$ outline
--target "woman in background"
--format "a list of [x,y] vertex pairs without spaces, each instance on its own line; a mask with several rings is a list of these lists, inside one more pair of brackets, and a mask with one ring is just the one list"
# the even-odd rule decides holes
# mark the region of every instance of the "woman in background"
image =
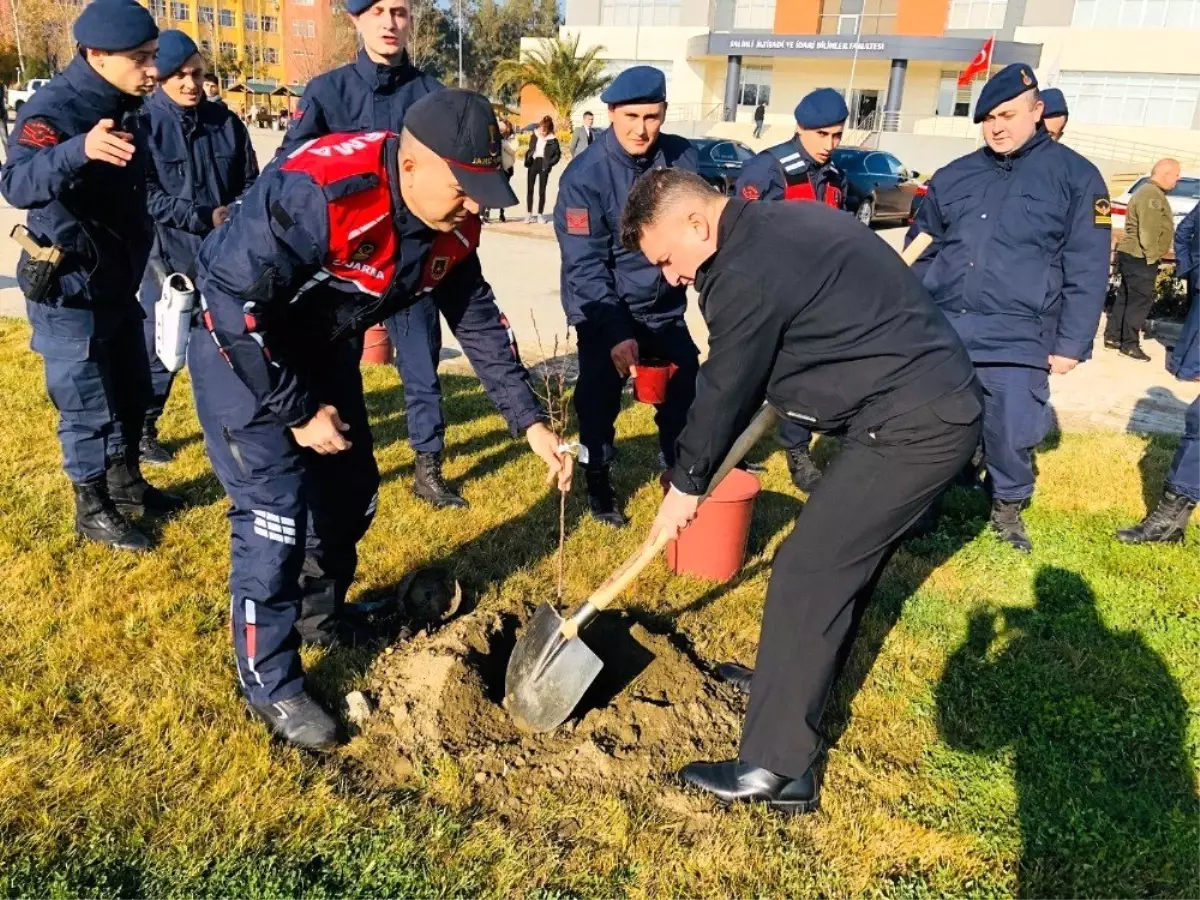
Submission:
[[[501,142],[502,169],[507,179],[511,180],[515,169],[516,147],[516,139],[513,127],[507,119],[500,119],[498,123]],[[489,221],[490,212],[489,208],[483,208],[480,214],[481,222],[485,224]],[[506,222],[505,208],[499,208],[499,222]]]
[[[525,166],[527,170],[527,223],[534,223],[540,220],[544,223],[550,222],[550,217],[544,214],[546,187],[551,169],[561,160],[561,150],[555,133],[553,120],[547,115],[540,122],[537,130],[532,134],[529,147],[525,157]],[[540,190],[536,217],[533,212],[533,201],[535,182]]]

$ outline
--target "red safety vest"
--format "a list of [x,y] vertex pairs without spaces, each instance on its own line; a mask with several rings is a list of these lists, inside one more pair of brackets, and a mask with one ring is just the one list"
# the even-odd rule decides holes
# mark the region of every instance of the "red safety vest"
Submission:
[[840,188],[830,183],[826,184],[823,198],[817,198],[808,174],[808,168],[803,157],[797,149],[794,141],[788,141],[773,147],[768,151],[779,161],[785,177],[784,200],[795,200],[823,202],[827,205],[838,209],[842,207],[844,196]]
[[[306,143],[291,154],[282,166],[282,170],[304,172],[323,188],[350,178],[362,177],[363,186],[356,190],[339,193],[328,201],[329,244],[323,267],[328,275],[353,284],[364,293],[382,297],[391,286],[396,273],[398,250],[388,170],[383,151],[389,132],[377,131],[360,134],[331,134]],[[433,239],[418,286],[418,294],[433,290],[458,263],[465,259],[478,247],[481,229],[478,217],[470,215],[457,230],[440,234]]]

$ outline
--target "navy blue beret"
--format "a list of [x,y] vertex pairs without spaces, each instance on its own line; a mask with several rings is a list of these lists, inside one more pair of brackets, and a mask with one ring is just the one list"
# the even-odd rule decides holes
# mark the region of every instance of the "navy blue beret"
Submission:
[[795,120],[800,127],[806,129],[824,128],[843,123],[848,117],[848,108],[842,96],[833,88],[822,88],[813,91],[804,97],[795,109]]
[[1062,91],[1056,88],[1049,88],[1039,92],[1044,105],[1043,118],[1050,118],[1068,115],[1068,106]]
[[359,15],[379,0],[347,0],[345,6],[348,12],[352,15]]
[[93,0],[74,23],[73,34],[76,42],[85,48],[113,52],[133,49],[156,38],[159,32],[154,20],[147,9],[133,0]]
[[600,100],[609,105],[640,103],[660,103],[666,101],[666,81],[664,73],[656,67],[641,65],[631,67],[621,72],[601,94]]
[[164,80],[179,71],[191,57],[199,52],[198,47],[189,35],[179,30],[169,29],[161,32],[159,36],[158,47],[155,63],[159,80]]
[[1001,104],[1011,100],[1037,86],[1037,81],[1031,66],[1021,63],[1015,63],[1007,66],[988,80],[979,95],[974,114],[974,123],[981,123],[991,111]]

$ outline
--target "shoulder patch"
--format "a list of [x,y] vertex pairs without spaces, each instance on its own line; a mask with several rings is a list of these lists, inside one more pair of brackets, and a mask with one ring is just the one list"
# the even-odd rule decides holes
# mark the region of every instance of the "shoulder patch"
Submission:
[[585,208],[567,208],[565,214],[567,234],[581,236],[586,236],[590,235],[590,228],[589,211]]
[[17,143],[37,149],[43,149],[55,146],[60,142],[61,136],[57,129],[47,121],[42,119],[31,119],[24,122],[20,134],[17,139]]
[[1094,198],[1093,206],[1094,216],[1094,226],[1104,228],[1111,227],[1112,223],[1111,210],[1111,203],[1108,197],[1102,194],[1097,194]]
[[760,190],[756,185],[748,184],[743,186],[740,193],[743,198],[751,201],[760,199]]

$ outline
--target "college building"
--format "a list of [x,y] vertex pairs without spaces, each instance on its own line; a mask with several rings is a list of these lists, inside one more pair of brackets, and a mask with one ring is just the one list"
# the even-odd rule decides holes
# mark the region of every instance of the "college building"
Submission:
[[[851,109],[850,130],[966,138],[978,133],[970,117],[985,76],[960,89],[958,75],[991,38],[993,70],[1015,61],[1032,65],[1042,85],[1061,87],[1071,108],[1070,129],[1076,140],[1087,138],[1099,145],[1130,143],[1176,151],[1191,159],[1200,153],[1200,0],[566,0],[564,34],[579,35],[581,49],[600,45],[611,74],[634,64],[652,64],[666,72],[672,120],[708,123],[750,122],[757,104],[765,104],[768,125],[791,127],[794,106],[808,90],[830,86],[843,92]],[[539,107],[537,96],[523,95],[522,119]]]

